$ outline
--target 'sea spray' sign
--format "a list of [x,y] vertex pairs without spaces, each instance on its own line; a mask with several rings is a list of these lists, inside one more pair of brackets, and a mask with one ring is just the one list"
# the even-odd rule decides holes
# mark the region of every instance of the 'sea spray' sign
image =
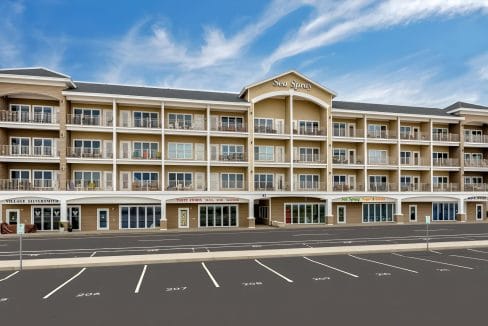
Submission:
[[293,80],[291,82],[285,81],[281,81],[277,79],[273,80],[272,85],[275,87],[283,87],[288,88],[288,87],[293,89],[296,91],[300,89],[307,90],[311,90],[312,86],[311,83],[297,82],[299,81]]

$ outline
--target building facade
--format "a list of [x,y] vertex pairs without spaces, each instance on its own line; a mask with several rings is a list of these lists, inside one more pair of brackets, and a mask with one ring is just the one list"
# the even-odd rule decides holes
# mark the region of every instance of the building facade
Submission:
[[240,93],[229,93],[78,82],[65,75],[44,68],[0,69],[0,220],[11,224],[20,223],[35,224],[40,231],[52,231],[69,226],[80,231],[233,227],[253,228],[258,223],[284,226],[293,224],[418,223],[430,215],[433,221],[457,221],[482,222],[488,219],[488,107],[460,102],[443,109],[333,101],[335,93],[294,70],[245,87]]

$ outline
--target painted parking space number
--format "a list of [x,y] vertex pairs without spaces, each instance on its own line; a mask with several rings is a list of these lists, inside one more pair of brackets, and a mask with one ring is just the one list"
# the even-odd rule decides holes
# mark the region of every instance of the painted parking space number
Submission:
[[315,281],[321,281],[330,280],[330,277],[313,277],[312,279]]
[[165,289],[165,292],[174,292],[183,291],[187,290],[187,287],[185,286],[181,287],[169,287]]
[[436,270],[440,272],[449,272],[450,270],[446,268],[437,268]]
[[380,277],[391,276],[391,273],[385,272],[378,272],[377,271],[376,276]]
[[256,282],[242,282],[242,285],[246,287],[254,286],[258,286],[263,285],[263,282],[258,281]]
[[100,296],[100,292],[88,292],[84,293],[80,293],[76,295],[76,298],[87,297],[89,297]]

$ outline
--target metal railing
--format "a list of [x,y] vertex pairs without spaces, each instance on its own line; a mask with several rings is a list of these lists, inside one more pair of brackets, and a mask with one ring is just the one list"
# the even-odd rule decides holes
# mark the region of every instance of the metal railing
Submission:
[[210,190],[215,191],[248,191],[248,186],[247,188],[248,183],[244,180],[240,181],[231,181],[225,182],[221,180],[220,184],[214,184],[210,183]]
[[280,130],[272,127],[262,126],[254,126],[254,133],[269,134],[287,134],[288,132],[288,128],[283,128]]
[[152,150],[134,150],[130,152],[125,151],[121,152],[119,156],[119,159],[126,159],[145,160],[161,160],[162,156],[161,152],[160,151]]
[[104,184],[99,180],[88,181],[84,180],[68,180],[67,183],[67,190],[70,191],[111,191],[113,190],[113,186],[110,182],[109,184]]
[[6,145],[0,145],[0,156],[10,156],[33,157],[59,157],[59,152],[55,150],[53,146],[28,146]]
[[354,160],[352,161],[347,158],[340,157],[336,156],[333,156],[332,161],[333,159],[333,164],[352,165],[359,164],[363,164],[363,162],[361,158],[356,158],[355,162]]
[[168,120],[165,126],[165,129],[178,130],[206,130],[206,119],[196,119],[191,121],[184,121],[170,122]]
[[264,182],[255,182],[253,183],[253,187],[254,191],[289,191],[289,185],[286,183],[281,183],[277,184],[272,182],[266,182],[262,181]]
[[398,188],[397,184],[391,183],[370,183],[368,186],[368,191],[379,192],[397,191],[399,189]]
[[159,191],[161,190],[161,186],[159,182],[160,181],[133,181],[132,184],[131,190],[134,191]]
[[118,127],[131,128],[144,128],[157,129],[161,128],[161,121],[158,119],[151,119],[148,118],[144,119],[136,119],[129,121],[120,121]]
[[107,121],[106,120],[103,116],[88,116],[84,115],[68,114],[67,122],[68,124],[84,126],[100,126],[111,127],[113,124],[113,119],[111,119]]
[[358,191],[364,191],[364,185],[360,184],[352,184],[338,183],[334,183],[333,186],[333,191],[341,192]]
[[434,184],[433,187],[433,191],[436,192],[443,192],[458,191],[460,190],[459,185],[458,183],[445,183],[447,184],[442,183],[440,184]]
[[231,154],[224,154],[216,155],[212,154],[211,157],[211,161],[220,161],[229,162],[227,161],[234,162],[246,162],[247,160],[247,153],[233,153]]
[[435,166],[454,167],[458,167],[460,164],[459,160],[454,158],[445,158],[447,159],[441,158],[433,158],[433,165]]
[[396,165],[397,163],[397,162],[396,158],[387,158],[385,159],[368,159],[368,165]]
[[104,152],[99,148],[88,148],[72,147],[68,147],[67,150],[67,157],[72,158],[81,158],[102,159],[112,159],[113,157],[113,153],[109,152]]
[[400,160],[400,165],[405,166],[419,166],[428,165],[428,163],[423,161],[421,158],[405,157],[401,157]]
[[488,135],[466,135],[464,136],[464,140],[465,142],[474,143],[488,143]]
[[484,183],[472,184],[466,184],[465,182],[464,187],[464,191],[480,191],[484,192],[488,191],[488,184]]
[[363,138],[364,136],[364,130],[360,129],[356,129],[352,130],[345,128],[347,129],[339,128],[333,128],[333,137],[345,137],[354,138],[352,137]]
[[424,132],[415,132],[417,133],[411,132],[400,132],[400,139],[403,140],[423,140],[428,141],[429,139],[429,134]]
[[298,129],[294,129],[293,132],[296,135],[315,136],[324,136],[326,135],[326,131],[325,129],[315,128],[304,128],[306,127],[301,128],[299,127]]
[[168,153],[165,157],[166,160],[174,160],[179,161],[177,160],[192,161],[199,161],[206,160],[206,151],[193,151],[192,154],[191,158],[172,157],[170,157]]
[[464,162],[465,167],[481,167],[488,168],[488,159],[465,159]]
[[380,139],[397,139],[397,135],[394,133],[390,131],[379,131],[375,132],[371,131],[368,131],[367,134],[367,138]]
[[424,183],[401,183],[400,186],[400,191],[405,192],[415,192],[430,191],[430,184]]
[[247,126],[245,123],[240,123],[234,124],[224,123],[218,122],[220,123],[214,124],[211,127],[211,131],[215,131],[232,132],[246,132],[248,131]]
[[326,183],[324,182],[309,182],[305,181],[303,182],[299,181],[294,184],[294,191],[326,191]]
[[458,134],[446,133],[439,133],[433,132],[432,135],[432,141],[451,142],[458,142],[459,140],[459,136]]
[[0,110],[0,121],[7,122],[35,123],[54,124],[58,123],[58,114],[41,113],[37,113],[19,112],[15,112],[4,110]]
[[294,162],[299,163],[325,163],[326,161],[325,156],[318,154],[299,154],[298,157],[294,158]]
[[59,190],[59,187],[56,181],[50,180],[38,180],[34,179],[33,181],[28,180],[8,179],[0,179],[0,190],[5,191],[50,191]]

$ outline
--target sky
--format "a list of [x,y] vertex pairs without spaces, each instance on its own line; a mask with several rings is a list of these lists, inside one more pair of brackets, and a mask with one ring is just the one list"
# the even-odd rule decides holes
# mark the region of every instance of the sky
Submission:
[[93,0],[0,0],[0,68],[41,66],[70,75],[74,80],[110,83],[159,86],[164,87],[239,92],[244,86],[289,70],[296,70],[336,92],[338,100],[438,107],[444,107],[457,101],[488,105],[488,0],[277,0],[273,1],[253,0],[204,0],[141,0],[135,1]]

